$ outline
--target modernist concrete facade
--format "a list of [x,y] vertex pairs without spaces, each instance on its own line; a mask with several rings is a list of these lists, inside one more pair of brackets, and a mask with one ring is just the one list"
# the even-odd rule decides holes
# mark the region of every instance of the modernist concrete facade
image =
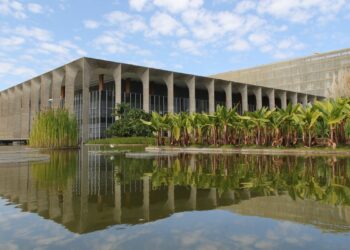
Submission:
[[185,112],[214,112],[217,105],[224,105],[229,108],[237,104],[240,112],[251,111],[265,106],[271,108],[279,107],[284,108],[290,103],[294,104],[301,103],[305,105],[322,96],[253,85],[240,82],[230,81],[163,70],[127,64],[88,58],[82,58],[20,84],[0,92],[0,141],[27,140],[35,117],[37,112],[50,108],[65,107],[71,114],[75,114],[79,122],[81,139],[84,142],[91,138],[105,137],[106,128],[113,123],[112,111],[117,103],[128,103],[133,107],[142,108],[147,112],[156,111],[160,113]]
[[300,92],[328,97],[350,96],[350,49],[345,49],[324,53],[318,53],[314,55],[306,57],[254,67],[252,68],[232,71],[214,75],[213,77],[226,80],[243,82],[251,84]]

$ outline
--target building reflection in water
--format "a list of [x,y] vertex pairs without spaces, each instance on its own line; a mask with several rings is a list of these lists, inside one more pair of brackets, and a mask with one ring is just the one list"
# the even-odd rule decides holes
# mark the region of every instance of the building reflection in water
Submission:
[[153,159],[129,159],[122,156],[99,155],[96,150],[85,148],[78,152],[52,152],[50,163],[23,164],[0,167],[0,196],[19,206],[24,211],[34,212],[44,218],[52,220],[63,225],[72,232],[85,233],[103,229],[114,224],[138,224],[165,218],[176,212],[199,210],[221,209],[237,213],[285,220],[314,225],[325,230],[338,231],[350,231],[350,159],[345,158],[297,157],[276,156],[220,155],[181,155],[177,157],[161,157]]

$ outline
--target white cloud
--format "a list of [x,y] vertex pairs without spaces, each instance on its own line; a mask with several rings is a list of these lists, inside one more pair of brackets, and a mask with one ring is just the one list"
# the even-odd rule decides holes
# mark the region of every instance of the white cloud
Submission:
[[42,13],[43,9],[41,5],[36,3],[30,3],[26,5],[28,6],[27,7],[30,12],[37,14]]
[[257,240],[256,236],[250,235],[235,235],[230,238],[235,242],[235,243],[242,247],[245,247],[252,246]]
[[271,45],[265,45],[260,48],[261,52],[265,53],[270,52],[273,50],[273,46]]
[[240,29],[244,22],[244,19],[241,17],[232,13],[226,11],[216,12],[208,11],[204,9],[198,10],[191,10],[185,11],[182,15],[182,19],[190,28],[193,36],[197,39],[203,41],[214,41],[220,39],[224,35],[231,32],[236,32]]
[[129,4],[130,8],[131,8],[137,11],[142,11],[145,5],[148,1],[149,0],[129,0]]
[[96,21],[92,20],[86,20],[82,23],[84,23],[85,28],[90,29],[94,29],[98,28],[100,24]]
[[251,34],[250,34],[248,38],[250,42],[257,46],[263,45],[267,43],[270,37],[265,33],[253,33]]
[[242,14],[248,11],[255,9],[256,5],[256,2],[249,0],[243,0],[245,1],[241,1],[236,5],[235,10],[237,13],[241,13]]
[[132,17],[132,16],[126,13],[119,11],[114,11],[105,15],[105,18],[109,23],[114,24],[118,24],[118,23],[127,21],[131,19]]
[[144,21],[142,17],[138,15],[131,15],[124,12],[118,11],[114,11],[109,13],[104,16],[108,23],[108,25],[117,26],[119,30],[119,32],[124,33],[124,32],[129,33],[138,32],[147,30],[147,26]]
[[124,42],[120,33],[118,32],[105,32],[105,33],[101,35],[94,40],[94,44],[96,48],[104,51],[108,53],[114,54],[125,53],[129,49],[133,49],[134,47],[129,44]]
[[178,44],[178,47],[184,51],[190,53],[194,55],[200,55],[203,53],[201,53],[199,44],[194,42],[194,41],[187,39],[181,39]]
[[304,48],[304,44],[298,41],[297,40],[295,37],[289,37],[291,38],[287,38],[281,41],[277,44],[277,48],[279,49],[286,50],[288,49],[299,50]]
[[0,46],[3,47],[7,48],[10,47],[15,47],[20,45],[24,43],[25,41],[25,39],[21,37],[16,36],[12,36],[10,37],[0,38]]
[[19,19],[23,19],[27,17],[25,13],[25,9],[22,3],[12,0],[0,0],[0,14],[5,15],[9,15],[14,17],[15,18]]
[[183,27],[181,25],[178,21],[168,14],[164,13],[157,12],[152,16],[150,21],[151,33],[153,35],[183,35],[186,33],[186,29]]
[[247,51],[251,49],[251,48],[248,42],[242,39],[236,39],[234,40],[233,40],[232,44],[229,45],[227,49],[231,51]]
[[266,0],[264,1],[259,1],[258,12],[262,14],[268,14],[274,17],[282,19],[286,19],[292,22],[300,23],[304,23],[315,17],[319,19],[328,19],[333,17],[345,6],[346,2],[345,0],[297,0],[293,1],[287,0]]
[[164,64],[158,61],[152,60],[143,60],[143,65],[148,67],[155,68],[160,68],[164,67]]
[[30,68],[21,66],[17,66],[19,65],[17,64],[6,62],[1,62],[0,60],[0,76],[7,75],[20,76],[31,77],[35,75],[35,71]]
[[196,9],[202,6],[203,4],[203,0],[153,0],[153,2],[155,6],[163,8],[170,12],[174,13],[178,13],[187,10],[192,9]]
[[8,30],[8,32],[13,33],[19,36],[32,38],[33,39],[40,41],[50,41],[52,38],[52,33],[47,30],[36,27],[32,27],[20,26],[15,28],[11,30]]
[[128,27],[128,31],[131,32],[136,32],[143,31],[147,30],[147,26],[142,20],[138,20],[137,19],[130,21],[127,26]]

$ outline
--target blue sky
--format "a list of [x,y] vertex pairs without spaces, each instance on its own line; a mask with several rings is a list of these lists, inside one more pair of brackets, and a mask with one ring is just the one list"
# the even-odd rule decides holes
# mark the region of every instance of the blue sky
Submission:
[[111,0],[58,0],[54,1],[40,0],[0,0],[0,90],[23,81],[83,56],[93,57],[202,75],[206,75],[273,62],[320,52],[350,47],[350,0],[263,0],[259,1],[247,0],[242,1],[234,0]]

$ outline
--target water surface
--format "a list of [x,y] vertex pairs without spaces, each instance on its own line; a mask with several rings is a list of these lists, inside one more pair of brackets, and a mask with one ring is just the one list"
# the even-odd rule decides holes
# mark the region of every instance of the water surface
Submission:
[[[118,154],[110,155],[100,154],[98,147],[87,147],[80,151],[64,151],[51,153],[51,161],[46,163],[12,164],[0,165],[0,249],[186,249],[348,249],[350,241],[350,158],[235,155],[186,155],[157,157],[149,159],[130,159]],[[132,148],[137,151],[142,149]]]

